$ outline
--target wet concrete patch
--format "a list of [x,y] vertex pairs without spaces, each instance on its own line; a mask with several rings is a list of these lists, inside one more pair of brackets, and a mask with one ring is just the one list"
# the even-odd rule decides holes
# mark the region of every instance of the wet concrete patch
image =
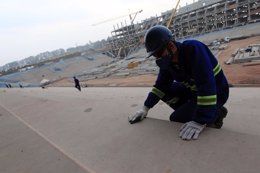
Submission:
[[137,107],[139,105],[137,104],[132,104],[131,107]]
[[49,99],[41,98],[40,97],[40,101],[43,102],[47,102],[48,100]]
[[87,108],[87,109],[83,111],[85,112],[91,112],[92,110],[92,108]]

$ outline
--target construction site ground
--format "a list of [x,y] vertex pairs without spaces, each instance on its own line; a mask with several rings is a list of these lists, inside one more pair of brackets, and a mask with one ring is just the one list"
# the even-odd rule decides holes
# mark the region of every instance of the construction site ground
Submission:
[[228,115],[224,122],[222,129],[206,128],[200,135],[198,140],[186,141],[179,138],[179,129],[182,124],[168,121],[169,116],[173,110],[161,101],[149,112],[148,117],[143,121],[132,125],[128,123],[127,117],[141,108],[146,97],[151,87],[93,87],[85,88],[80,92],[72,87],[51,87],[46,89],[36,88],[22,88],[0,89],[0,173],[85,173],[89,172],[96,173],[201,173],[209,172],[214,173],[232,172],[239,173],[259,173],[260,167],[259,163],[260,157],[260,125],[259,109],[260,95],[260,88],[231,88],[229,101],[226,105],[229,111]]
[[[260,44],[260,36],[255,36],[249,38],[238,40],[231,41],[226,49],[220,51],[220,53],[217,57],[220,63],[222,68],[226,75],[230,84],[235,85],[247,85],[260,86],[260,63],[254,62],[236,64],[226,65],[225,63],[231,56],[234,51],[238,48],[245,48],[251,44]],[[130,76],[114,76],[105,78],[88,80],[86,81],[80,81],[83,87],[87,85],[90,86],[151,86],[155,83],[156,75],[150,74],[146,75]],[[51,86],[72,86],[74,82],[70,79],[63,79],[52,84]]]

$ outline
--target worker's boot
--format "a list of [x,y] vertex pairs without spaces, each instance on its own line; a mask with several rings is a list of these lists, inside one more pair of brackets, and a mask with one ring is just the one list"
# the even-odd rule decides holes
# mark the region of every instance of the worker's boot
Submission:
[[207,127],[215,128],[219,129],[221,128],[223,124],[223,120],[227,115],[228,111],[227,108],[223,107],[221,108],[217,111],[217,115],[218,117],[214,123],[208,124],[207,123]]

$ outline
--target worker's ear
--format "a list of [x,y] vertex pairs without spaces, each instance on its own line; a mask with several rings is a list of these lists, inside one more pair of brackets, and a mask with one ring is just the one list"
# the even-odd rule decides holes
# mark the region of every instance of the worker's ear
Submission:
[[176,42],[170,41],[167,45],[168,52],[170,53],[172,57],[172,61],[175,63],[178,63],[178,58],[177,47],[175,43]]
[[168,49],[173,50],[171,51],[176,52],[177,50],[177,48],[174,42],[172,41],[170,41],[167,45]]

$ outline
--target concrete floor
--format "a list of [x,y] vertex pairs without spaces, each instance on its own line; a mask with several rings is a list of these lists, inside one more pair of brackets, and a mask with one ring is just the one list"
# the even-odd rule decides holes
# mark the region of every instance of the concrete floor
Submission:
[[127,120],[128,115],[134,113],[141,107],[150,89],[145,87],[133,88],[124,87],[120,88],[85,88],[80,92],[73,88],[49,88],[45,89],[35,88],[13,89],[0,89],[0,172],[7,173],[17,172],[22,173],[39,173],[43,172],[54,173],[81,173],[85,172],[108,173],[200,173],[208,172],[215,173],[235,172],[240,173],[258,173],[260,169],[260,125],[260,106],[260,88],[231,88],[229,101],[226,106],[230,110],[221,130],[206,128],[200,136],[199,140],[191,141],[183,141],[178,136],[178,130],[181,124],[167,121],[172,110],[161,102],[150,111],[147,119],[131,126]]

